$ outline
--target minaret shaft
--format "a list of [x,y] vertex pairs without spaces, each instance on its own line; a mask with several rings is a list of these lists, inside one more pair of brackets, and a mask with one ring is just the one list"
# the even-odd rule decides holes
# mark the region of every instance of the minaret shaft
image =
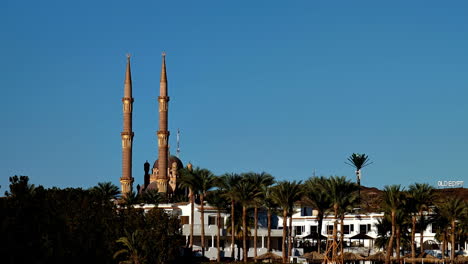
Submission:
[[167,192],[168,170],[168,144],[170,132],[168,130],[168,105],[169,99],[167,90],[167,81],[166,70],[165,55],[163,52],[160,86],[160,96],[158,97],[159,107],[159,129],[157,133],[158,141],[158,192]]
[[125,80],[124,89],[124,97],[122,98],[123,108],[123,131],[121,132],[122,146],[122,177],[120,178],[121,186],[121,191],[124,196],[132,190],[132,185],[134,180],[132,176],[132,152],[133,138],[134,134],[132,130],[132,116],[133,108],[132,85],[130,63],[130,58],[128,55],[127,59],[127,63]]

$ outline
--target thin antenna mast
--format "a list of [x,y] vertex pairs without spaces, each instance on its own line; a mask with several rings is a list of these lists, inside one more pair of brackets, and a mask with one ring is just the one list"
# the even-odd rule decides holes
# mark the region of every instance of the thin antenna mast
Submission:
[[177,145],[176,154],[177,158],[180,158],[180,129],[178,129],[177,132]]

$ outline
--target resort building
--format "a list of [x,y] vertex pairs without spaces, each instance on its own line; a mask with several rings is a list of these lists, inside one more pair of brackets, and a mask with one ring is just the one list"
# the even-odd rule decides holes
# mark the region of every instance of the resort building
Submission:
[[[347,214],[344,220],[344,251],[356,253],[367,256],[383,250],[375,246],[374,241],[378,237],[377,230],[378,221],[384,217],[383,213],[378,212],[366,214]],[[315,247],[317,242],[318,222],[316,211],[309,207],[297,207],[292,217],[292,234],[294,238],[293,249],[291,258],[298,258]],[[214,261],[217,256],[217,246],[216,242],[217,228],[217,210],[206,203],[204,208],[205,236],[205,256]],[[178,203],[176,204],[160,204],[157,208],[161,208],[172,214],[178,216],[182,225],[182,233],[185,237],[188,246],[190,233],[190,217],[191,203]],[[231,236],[227,229],[229,224],[226,220],[230,217],[229,212],[221,212],[221,224],[220,237],[221,257],[231,257]],[[282,220],[280,216],[272,215],[271,248],[273,253],[282,256]],[[268,239],[266,212],[259,212],[259,225],[257,243],[257,256],[267,253],[267,237]],[[441,243],[435,239],[436,234],[430,224],[423,234],[426,252],[436,255],[440,253]],[[200,205],[196,203],[194,213],[194,242],[193,251],[201,255],[201,210]],[[323,220],[321,234],[323,247],[332,238],[334,218],[327,215]],[[253,229],[251,229],[248,244],[248,257],[254,257]],[[236,241],[234,257],[242,260],[242,240]],[[134,207],[148,210],[153,209],[155,205],[137,205]],[[463,245],[456,245],[456,251],[466,249],[467,243]],[[416,233],[415,241],[419,248],[420,233]],[[341,231],[340,224],[337,231]]]

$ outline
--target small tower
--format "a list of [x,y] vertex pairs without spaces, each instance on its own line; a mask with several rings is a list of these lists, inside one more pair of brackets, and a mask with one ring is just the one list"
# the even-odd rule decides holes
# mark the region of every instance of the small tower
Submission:
[[160,96],[158,97],[159,107],[159,130],[157,131],[158,145],[158,174],[156,179],[158,188],[158,192],[167,193],[168,175],[168,142],[170,133],[168,130],[168,103],[169,101],[167,83],[165,55],[163,52],[162,57],[162,63],[160,85]]
[[134,100],[132,96],[132,85],[130,63],[130,55],[127,55],[127,62],[125,79],[124,86],[124,97],[122,98],[123,106],[123,131],[121,132],[122,148],[122,177],[120,178],[121,188],[122,195],[124,196],[134,189],[132,185],[134,181],[132,175],[132,145],[134,134],[132,130],[132,108]]

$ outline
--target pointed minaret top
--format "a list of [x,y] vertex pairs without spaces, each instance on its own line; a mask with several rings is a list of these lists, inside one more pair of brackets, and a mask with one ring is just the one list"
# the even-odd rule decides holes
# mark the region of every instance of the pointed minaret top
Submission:
[[166,68],[166,64],[165,60],[166,54],[164,51],[162,54],[162,66],[161,71],[160,88],[160,96],[167,96],[167,81]]
[[127,54],[127,61],[126,72],[124,88],[124,97],[129,98],[133,97],[132,96],[132,81],[131,77],[130,58],[130,54]]

